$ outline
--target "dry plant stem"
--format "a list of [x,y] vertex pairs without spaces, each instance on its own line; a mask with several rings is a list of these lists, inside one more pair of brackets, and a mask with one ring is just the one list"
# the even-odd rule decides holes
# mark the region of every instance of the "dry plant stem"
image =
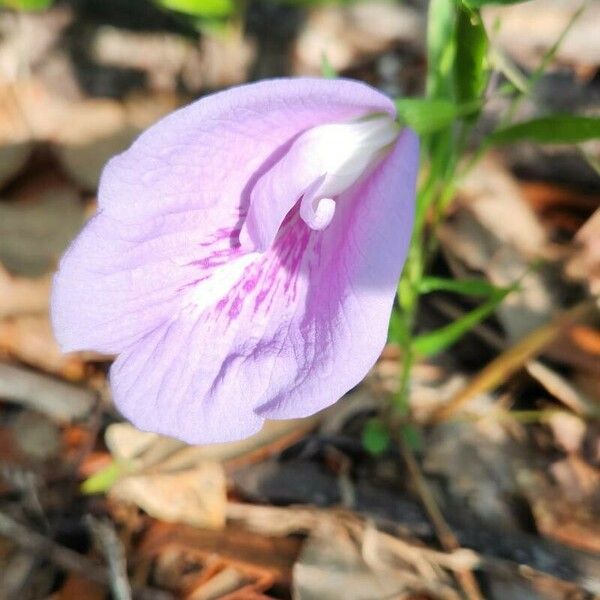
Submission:
[[[571,410],[582,417],[598,417],[598,408],[586,398],[575,390],[560,394],[556,389],[549,389],[547,382],[545,386],[556,399],[560,401]],[[491,328],[481,322],[472,329],[473,333],[497,351],[502,351],[506,350],[506,344],[502,337]],[[528,360],[523,364],[531,376],[540,381],[539,373],[543,372],[557,388],[564,385],[561,377],[548,368],[541,362],[537,360]],[[465,312],[456,306],[442,299],[431,300],[431,304],[445,316],[455,320],[464,316]],[[511,411],[509,416],[505,411],[503,407],[499,407],[498,417],[513,418],[521,421],[525,411]],[[559,410],[548,410],[544,411],[527,411],[528,415],[537,415],[538,419],[545,415],[563,412]]]
[[15,365],[0,363],[0,397],[18,402],[48,415],[58,421],[69,422],[86,417],[92,409],[96,401],[95,393],[87,389],[66,383],[46,375]]
[[[4,513],[0,512],[0,536],[8,538],[22,548],[46,558],[56,565],[66,570],[82,574],[90,580],[106,585],[110,585],[110,576],[105,568],[75,551],[54,542],[50,539],[22,525]],[[172,596],[162,591],[145,588],[135,588],[134,597],[143,600],[171,600]]]
[[105,568],[75,551],[60,545],[19,523],[7,515],[0,512],[0,535],[10,539],[24,549],[29,550],[34,554],[46,556],[56,565],[66,570],[84,574],[89,580],[101,583],[107,583],[107,574]]
[[108,568],[110,579],[111,592],[116,600],[132,600],[131,589],[128,579],[125,552],[123,546],[114,528],[110,522],[105,520],[96,519],[89,514],[86,520],[91,531],[93,537],[105,556],[108,563]]
[[[427,484],[421,473],[417,462],[408,444],[401,435],[396,435],[396,440],[399,445],[411,477],[425,509],[433,525],[442,546],[447,552],[453,552],[461,549],[459,542],[445,520],[428,488]],[[469,600],[483,600],[478,584],[470,568],[454,571],[455,577]]]
[[596,307],[593,301],[586,301],[564,312],[552,322],[535,330],[519,342],[502,353],[479,372],[464,389],[458,392],[448,403],[433,414],[431,420],[435,422],[441,422],[451,417],[469,401],[477,395],[495,388],[504,382],[511,375],[522,367],[527,361],[540,353],[550,342],[556,338],[565,327],[581,319]]

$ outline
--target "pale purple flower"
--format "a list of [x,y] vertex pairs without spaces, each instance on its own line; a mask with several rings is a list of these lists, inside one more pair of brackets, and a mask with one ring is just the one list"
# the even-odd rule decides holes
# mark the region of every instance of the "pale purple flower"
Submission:
[[194,443],[241,439],[259,430],[265,420],[307,416],[335,402],[367,374],[385,343],[389,318],[412,227],[418,144],[415,134],[394,124],[395,110],[389,98],[361,83],[346,80],[280,79],[242,86],[204,98],[170,115],[143,133],[130,149],[108,162],[101,179],[98,211],[66,253],[53,283],[52,312],[54,331],[64,351],[91,350],[118,355],[109,373],[115,400],[121,412],[139,428],[169,435]]

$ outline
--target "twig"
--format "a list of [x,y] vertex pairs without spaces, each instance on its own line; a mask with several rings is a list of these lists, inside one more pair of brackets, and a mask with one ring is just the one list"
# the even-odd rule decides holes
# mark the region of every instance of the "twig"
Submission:
[[72,550],[56,543],[42,535],[22,525],[4,513],[0,512],[0,535],[10,539],[23,548],[48,557],[51,562],[68,571],[73,571],[85,574],[87,578],[93,581],[104,584],[108,583],[106,570],[100,565]]
[[[453,552],[461,550],[460,543],[448,525],[431,494],[412,451],[403,436],[397,433],[400,429],[393,427],[393,434],[399,446],[413,482],[425,509],[433,525],[441,545],[448,552]],[[469,600],[483,600],[477,581],[472,571],[468,568],[454,571],[457,580]]]
[[95,393],[90,390],[66,383],[54,378],[14,365],[0,363],[0,397],[18,402],[44,413],[58,421],[69,422],[82,418],[88,415],[94,405],[96,398]]
[[108,570],[110,577],[110,586],[115,600],[131,600],[131,587],[128,579],[126,561],[124,548],[111,523],[106,520],[97,519],[88,514],[86,520],[95,541],[102,551],[108,563]]
[[[89,580],[106,585],[110,585],[111,579],[106,569],[101,565],[91,560],[75,551],[61,545],[19,523],[3,512],[0,512],[0,535],[9,539],[20,547],[29,551],[36,555],[42,555],[50,561],[65,570],[82,574]],[[165,592],[144,587],[134,587],[135,596],[141,600],[171,600],[172,596]]]
[[440,422],[448,419],[467,402],[477,395],[495,388],[502,383],[511,375],[522,367],[528,361],[537,355],[562,332],[565,327],[579,320],[596,306],[592,301],[586,301],[564,312],[553,321],[533,331],[515,345],[507,349],[487,365],[460,391],[446,404],[436,411],[432,416],[432,422]]
[[[584,417],[597,415],[598,410],[596,406],[563,378],[547,367],[540,361],[534,359],[526,361],[523,365],[532,377],[538,381],[556,398],[577,414]],[[480,323],[470,331],[498,351],[506,350],[507,345],[503,338],[487,325]],[[435,299],[430,303],[445,316],[454,319],[461,318],[466,313],[458,307],[445,300]],[[510,418],[516,418],[515,411],[511,411]]]

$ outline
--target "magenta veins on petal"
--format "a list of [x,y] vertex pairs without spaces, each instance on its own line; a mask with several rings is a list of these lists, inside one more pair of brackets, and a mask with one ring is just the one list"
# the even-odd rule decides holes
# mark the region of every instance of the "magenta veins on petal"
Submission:
[[144,132],[128,150],[109,161],[101,177],[98,211],[64,255],[53,283],[52,320],[56,336],[64,350],[93,350],[118,355],[109,374],[115,402],[122,413],[141,429],[170,435],[191,443],[227,441],[244,438],[259,430],[265,419],[307,416],[333,403],[365,376],[385,343],[390,312],[411,233],[419,146],[415,134],[396,125],[394,103],[373,88],[353,80],[274,79],[230,89],[200,100],[169,115]]

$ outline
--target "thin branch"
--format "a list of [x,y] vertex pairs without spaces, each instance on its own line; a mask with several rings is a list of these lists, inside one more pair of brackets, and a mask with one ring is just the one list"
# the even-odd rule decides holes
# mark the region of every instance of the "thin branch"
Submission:
[[[395,434],[396,440],[399,445],[410,475],[424,507],[431,521],[442,546],[448,552],[453,552],[461,550],[461,545],[444,518],[432,495],[411,449],[401,434]],[[473,572],[469,568],[454,571],[455,577],[469,600],[484,600]],[[398,428],[393,428],[396,433]]]

